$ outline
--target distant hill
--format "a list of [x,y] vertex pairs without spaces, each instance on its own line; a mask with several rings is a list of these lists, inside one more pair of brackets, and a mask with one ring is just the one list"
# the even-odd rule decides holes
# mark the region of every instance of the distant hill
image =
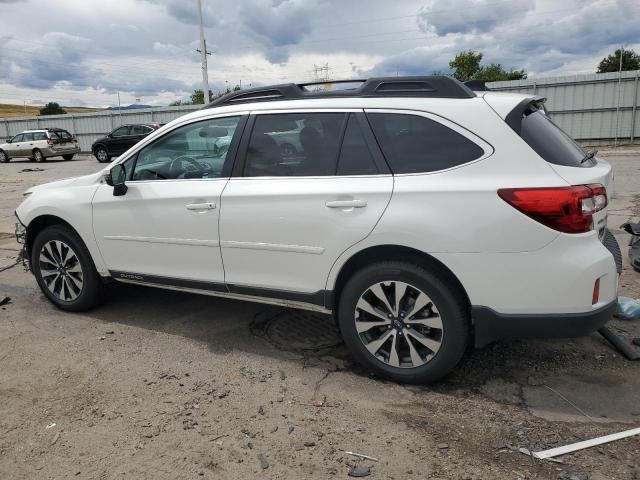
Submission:
[[[0,104],[0,118],[32,116],[38,116],[40,110],[44,106],[39,106],[29,105],[25,107],[24,105]],[[74,107],[69,107],[63,106],[62,108],[69,113],[87,113],[100,110],[96,108]]]
[[122,110],[146,109],[152,108],[154,107],[150,105],[138,104],[132,104],[130,105],[118,107],[117,106],[107,108],[110,110],[118,110],[119,108]]

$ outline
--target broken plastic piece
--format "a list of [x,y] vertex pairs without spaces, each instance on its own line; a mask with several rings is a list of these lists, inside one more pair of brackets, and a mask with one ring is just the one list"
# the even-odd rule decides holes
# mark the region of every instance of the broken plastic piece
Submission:
[[537,452],[532,452],[532,456],[539,459],[547,459],[584,449],[614,441],[628,437],[640,434],[640,428],[633,429],[592,439],[564,446]]
[[618,296],[616,310],[614,313],[614,317],[624,320],[635,320],[640,318],[640,301],[632,298],[623,296]]

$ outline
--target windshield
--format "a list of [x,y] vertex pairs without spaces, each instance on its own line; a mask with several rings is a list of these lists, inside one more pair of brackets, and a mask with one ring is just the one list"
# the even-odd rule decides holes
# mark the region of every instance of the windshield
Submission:
[[585,159],[587,153],[569,136],[561,129],[546,115],[540,109],[524,117],[522,121],[520,135],[526,143],[530,146],[543,158],[550,163],[563,166],[582,167],[589,167],[596,164],[595,159]]

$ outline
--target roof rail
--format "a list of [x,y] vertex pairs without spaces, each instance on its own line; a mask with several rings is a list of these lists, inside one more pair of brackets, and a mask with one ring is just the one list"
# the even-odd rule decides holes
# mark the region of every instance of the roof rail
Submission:
[[490,89],[486,86],[487,80],[470,80],[463,83],[469,88],[474,91],[490,91]]
[[[474,92],[462,83],[454,78],[445,76],[408,76],[406,77],[379,77],[367,79],[358,79],[296,84],[292,83],[251,88],[229,93],[207,104],[202,108],[209,108],[243,103],[314,98],[343,97],[410,97],[433,98],[455,98],[459,99],[476,97]],[[332,89],[326,87],[337,84],[361,84],[352,88]],[[308,88],[316,85],[325,86],[325,90]]]

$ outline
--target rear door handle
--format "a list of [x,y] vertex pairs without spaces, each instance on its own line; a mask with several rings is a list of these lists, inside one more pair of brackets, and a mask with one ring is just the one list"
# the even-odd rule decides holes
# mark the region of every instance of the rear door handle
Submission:
[[325,203],[326,207],[331,208],[362,208],[367,206],[367,202],[364,200],[355,199],[353,200],[342,200],[328,201]]
[[211,210],[216,208],[216,204],[214,203],[209,202],[205,203],[198,203],[188,204],[186,207],[187,210],[194,211]]

